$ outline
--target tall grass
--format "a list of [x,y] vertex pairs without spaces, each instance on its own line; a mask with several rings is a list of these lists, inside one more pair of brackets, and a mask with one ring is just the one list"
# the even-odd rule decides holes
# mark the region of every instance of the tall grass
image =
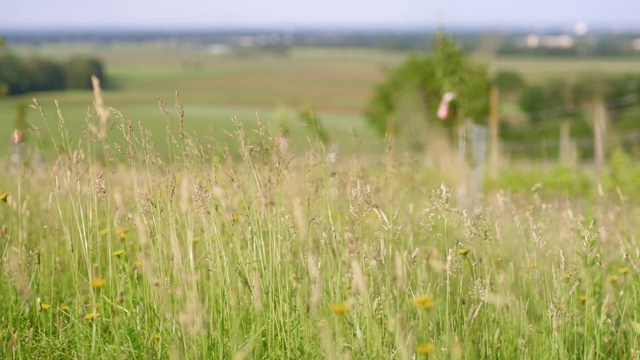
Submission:
[[[184,115],[178,101],[174,110],[159,104],[168,119],[166,138],[171,150],[168,158],[155,153],[152,139],[159,137],[96,100],[97,119],[89,120],[83,137],[73,141],[66,135],[63,116],[32,136],[54,139],[57,157],[39,166],[4,162],[0,190],[9,194],[0,205],[2,264],[0,315],[0,358],[201,358],[334,359],[391,358],[582,359],[637,358],[640,328],[638,286],[637,206],[621,198],[601,197],[588,202],[573,198],[545,196],[544,188],[517,195],[501,191],[488,193],[473,207],[458,207],[446,179],[420,156],[396,154],[391,143],[384,157],[337,157],[313,138],[305,154],[291,154],[281,133],[259,120],[249,130],[243,122],[234,119],[235,131],[227,133],[237,141],[236,149],[210,147],[202,135],[183,132]],[[113,146],[113,136],[126,138],[126,147]]]

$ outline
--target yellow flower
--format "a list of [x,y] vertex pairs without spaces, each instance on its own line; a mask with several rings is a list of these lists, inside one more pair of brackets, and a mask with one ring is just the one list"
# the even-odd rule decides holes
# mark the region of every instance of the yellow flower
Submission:
[[201,240],[201,238],[199,237],[194,237],[192,240],[193,244],[199,243]]
[[579,298],[582,303],[585,303],[587,301],[588,297],[585,295],[581,295]]
[[5,192],[0,195],[0,201],[7,203],[5,202],[7,202],[7,198],[9,197],[9,193],[7,192]]
[[70,307],[66,305],[63,305],[59,307],[59,310],[64,311],[69,311],[70,309]]
[[43,310],[47,310],[52,306],[49,304],[43,303],[41,304],[40,305],[40,309]]
[[612,275],[608,277],[609,282],[610,282],[614,283],[618,281],[618,276],[616,275]]
[[410,301],[419,309],[425,309],[427,310],[432,309],[435,305],[434,299],[433,295],[429,294],[425,295],[420,295],[415,297]]
[[416,350],[416,351],[418,354],[427,355],[431,353],[435,350],[435,346],[431,343],[421,343],[417,345]]
[[466,248],[464,249],[462,249],[458,251],[459,254],[463,256],[465,256],[471,252],[471,250]]
[[99,289],[105,286],[106,282],[103,277],[93,277],[91,281],[91,286],[95,289]]
[[121,240],[122,240],[126,239],[128,231],[129,231],[128,228],[121,228],[117,230],[117,232]]
[[109,229],[107,228],[105,228],[101,230],[100,233],[101,236],[105,236],[109,234]]
[[340,303],[332,304],[331,311],[335,313],[340,314],[346,313],[349,309],[349,305],[347,303],[343,302]]
[[536,269],[537,267],[537,263],[532,263],[529,265],[530,269]]
[[84,316],[84,319],[89,320],[94,320],[101,316],[100,313],[89,313]]
[[134,263],[134,268],[136,269],[140,269],[142,264],[143,263],[139,260],[135,260]]
[[125,253],[124,250],[117,250],[112,253],[112,256],[119,257],[123,255]]
[[568,273],[564,273],[562,276],[564,280],[568,280],[571,279],[572,275],[573,274]]
[[628,273],[629,272],[629,268],[627,267],[623,267],[618,270],[619,273],[624,275]]
[[157,333],[153,335],[153,339],[155,340],[159,340],[160,338],[160,334]]

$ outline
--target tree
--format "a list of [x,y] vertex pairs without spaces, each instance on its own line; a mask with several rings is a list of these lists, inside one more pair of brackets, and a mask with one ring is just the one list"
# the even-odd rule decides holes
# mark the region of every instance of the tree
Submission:
[[494,80],[495,84],[503,95],[508,95],[518,93],[522,90],[526,84],[525,80],[522,77],[519,73],[512,71],[499,71],[496,75]]
[[86,89],[91,88],[91,76],[94,75],[101,79],[104,77],[104,71],[102,63],[99,60],[90,58],[77,57],[69,60],[63,66],[66,85],[67,88],[78,89]]
[[[428,121],[434,117],[439,102],[443,94],[450,91],[457,94],[454,106],[459,116],[468,117],[480,122],[484,121],[488,112],[488,99],[489,85],[486,67],[470,60],[453,38],[437,33],[433,55],[426,57],[411,57],[402,65],[387,75],[387,80],[375,87],[374,93],[365,110],[365,115],[371,125],[381,134],[395,131],[408,124],[407,114],[420,114],[422,122]],[[449,126],[456,121],[447,121]]]

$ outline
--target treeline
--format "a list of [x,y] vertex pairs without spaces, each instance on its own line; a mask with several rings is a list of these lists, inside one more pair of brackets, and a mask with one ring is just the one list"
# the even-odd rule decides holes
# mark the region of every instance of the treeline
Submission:
[[101,61],[94,58],[82,57],[75,57],[61,62],[35,57],[21,57],[8,53],[0,54],[0,95],[14,95],[37,91],[48,91],[66,89],[82,89],[91,88],[91,76],[95,75],[99,78],[104,80],[104,67]]

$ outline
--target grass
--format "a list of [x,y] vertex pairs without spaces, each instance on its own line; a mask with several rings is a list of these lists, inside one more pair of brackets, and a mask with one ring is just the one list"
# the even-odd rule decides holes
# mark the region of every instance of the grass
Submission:
[[[80,132],[65,125],[71,121],[62,104],[64,118],[49,114],[46,128],[31,134],[33,143],[51,142],[56,154],[39,166],[0,162],[7,176],[0,178],[0,216],[3,274],[0,283],[3,299],[0,303],[0,358],[47,358],[293,358],[388,358],[587,359],[636,358],[639,350],[640,324],[638,317],[638,204],[612,192],[589,199],[537,187],[525,192],[489,191],[475,201],[458,194],[456,173],[446,161],[442,170],[434,166],[433,155],[398,152],[390,140],[384,153],[355,152],[334,158],[323,144],[310,139],[307,149],[294,152],[285,148],[278,124],[234,121],[227,135],[235,146],[202,141],[201,133],[183,130],[180,112],[167,105],[161,133],[147,133],[147,125],[111,114],[106,141],[88,126],[100,127],[94,115]],[[156,150],[149,136],[166,142],[166,156]]]

